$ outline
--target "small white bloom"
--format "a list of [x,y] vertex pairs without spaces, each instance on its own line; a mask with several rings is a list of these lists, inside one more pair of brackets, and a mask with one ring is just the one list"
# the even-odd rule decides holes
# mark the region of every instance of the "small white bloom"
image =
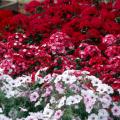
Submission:
[[44,111],[43,112],[44,117],[50,118],[53,114],[54,112],[55,111],[49,108],[45,107]]
[[40,120],[36,118],[38,117],[34,116],[29,116],[24,120]]
[[91,82],[93,86],[99,86],[101,84],[103,84],[101,83],[103,82],[98,79],[92,79]]
[[9,118],[3,114],[0,114],[0,120],[13,120]]
[[17,87],[21,86],[21,82],[16,80],[11,80],[13,81],[9,81],[9,85],[13,87]]
[[62,81],[66,83],[67,84],[71,84],[73,83],[78,79],[74,76],[72,76],[64,75],[62,79]]
[[76,101],[76,104],[80,102],[82,98],[80,95],[74,95],[75,100],[76,99],[75,103]]
[[93,113],[94,114],[89,115],[87,120],[98,120],[98,116],[97,115]]
[[96,90],[97,92],[98,90],[99,94],[102,94],[106,92],[107,90],[107,85],[106,84],[102,84],[98,86]]
[[39,97],[39,96],[38,92],[32,92],[34,93],[30,94],[30,98],[29,96],[31,102],[35,102]]
[[98,99],[101,101],[103,108],[109,108],[110,104],[111,106],[112,99],[109,95],[105,94],[107,95],[101,96],[103,97]]
[[65,96],[60,99],[57,107],[60,108],[63,106],[64,106],[66,100],[66,96]]
[[51,104],[56,103],[55,97],[51,97],[50,102]]
[[58,75],[54,81],[54,83],[57,83],[62,80],[62,75]]
[[75,100],[74,96],[69,96],[66,101],[66,105],[69,105],[76,104],[76,98]]
[[110,86],[108,86],[106,87],[107,91],[108,94],[112,94],[114,92],[112,87]]
[[30,116],[34,116],[39,120],[44,120],[44,117],[42,112],[37,112],[33,113],[35,112],[30,112]]
[[106,109],[100,109],[98,112],[98,116],[107,117],[109,117],[109,114]]

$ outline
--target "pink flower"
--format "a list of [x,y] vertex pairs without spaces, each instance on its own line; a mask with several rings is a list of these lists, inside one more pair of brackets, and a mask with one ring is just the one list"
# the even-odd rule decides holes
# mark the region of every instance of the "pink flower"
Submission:
[[120,116],[120,107],[118,106],[114,106],[111,110],[113,115],[116,116]]
[[62,117],[63,113],[63,111],[61,110],[57,110],[54,115],[54,119],[57,120],[58,120]]
[[102,38],[102,43],[106,44],[107,46],[114,45],[117,41],[116,37],[114,35],[110,34],[106,35],[106,36]]
[[29,97],[31,102],[36,102],[39,97],[39,96],[38,92],[35,92],[31,93]]

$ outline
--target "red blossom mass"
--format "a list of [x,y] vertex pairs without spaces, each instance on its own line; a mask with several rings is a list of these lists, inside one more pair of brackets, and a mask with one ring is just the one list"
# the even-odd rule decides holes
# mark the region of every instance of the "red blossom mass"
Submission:
[[116,89],[118,82],[120,85],[120,10],[119,12],[120,1],[116,0],[115,2],[103,3],[93,3],[89,0],[59,0],[55,3],[50,0],[46,0],[43,2],[33,1],[25,5],[25,9],[28,14],[27,15],[21,14],[15,14],[10,11],[6,11],[0,10],[0,67],[4,69],[4,72],[12,75],[13,76],[18,76],[22,74],[32,74],[36,71],[41,68],[47,67],[47,72],[51,73],[53,72],[57,73],[61,73],[67,69],[78,69],[87,70],[91,72],[91,74],[95,75],[105,82],[111,85]]

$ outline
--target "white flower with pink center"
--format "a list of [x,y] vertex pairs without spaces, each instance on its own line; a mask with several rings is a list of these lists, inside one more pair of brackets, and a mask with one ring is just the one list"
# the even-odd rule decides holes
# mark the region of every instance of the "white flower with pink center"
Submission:
[[111,110],[113,115],[116,116],[120,116],[120,107],[118,106],[114,106]]
[[54,119],[57,120],[58,120],[62,117],[63,113],[63,111],[61,110],[57,110],[54,115]]

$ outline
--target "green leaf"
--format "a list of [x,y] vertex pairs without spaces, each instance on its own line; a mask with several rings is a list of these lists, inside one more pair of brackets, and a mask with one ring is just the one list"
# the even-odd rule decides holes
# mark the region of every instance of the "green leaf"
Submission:
[[65,111],[64,112],[64,116],[63,114],[62,120],[72,120],[72,116],[73,118],[72,114],[73,116],[71,107],[67,107]]

